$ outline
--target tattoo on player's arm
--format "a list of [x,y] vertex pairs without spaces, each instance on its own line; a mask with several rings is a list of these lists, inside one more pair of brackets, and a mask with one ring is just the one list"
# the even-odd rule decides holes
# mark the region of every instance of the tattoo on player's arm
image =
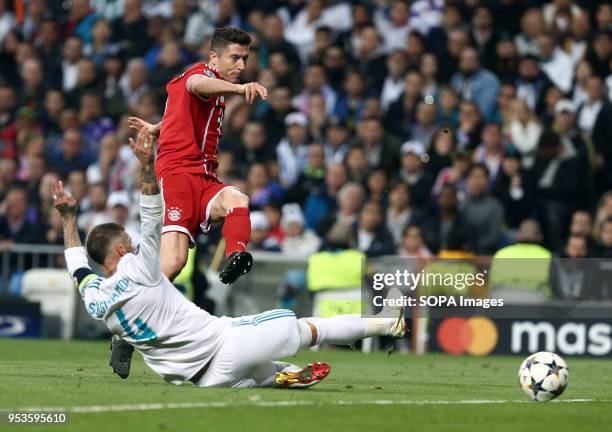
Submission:
[[73,217],[63,218],[64,245],[66,249],[76,247],[82,246],[77,227],[76,222],[76,218]]
[[154,167],[152,164],[147,164],[142,166],[141,173],[141,180],[142,184],[141,187],[141,191],[143,195],[156,195],[160,193],[159,187],[157,183]]

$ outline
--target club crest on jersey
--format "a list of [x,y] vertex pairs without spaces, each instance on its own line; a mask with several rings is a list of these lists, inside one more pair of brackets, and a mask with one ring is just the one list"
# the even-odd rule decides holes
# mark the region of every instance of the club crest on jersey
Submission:
[[174,222],[178,221],[181,217],[181,212],[180,208],[176,207],[170,207],[168,210],[168,219]]
[[216,78],[216,77],[213,71],[212,71],[208,69],[204,70],[204,75],[205,75],[212,78]]

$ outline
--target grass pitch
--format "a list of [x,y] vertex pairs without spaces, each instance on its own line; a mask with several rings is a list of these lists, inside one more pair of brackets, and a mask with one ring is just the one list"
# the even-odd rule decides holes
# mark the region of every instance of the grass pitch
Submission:
[[[20,431],[185,431],[208,430],[212,432],[244,430],[253,431],[394,431],[410,430],[445,431],[606,431],[612,422],[612,360],[567,358],[570,370],[570,385],[558,402],[536,403],[527,401],[518,387],[516,376],[522,357],[470,358],[432,354],[421,356],[378,353],[367,355],[352,351],[305,352],[290,360],[299,365],[315,360],[328,361],[332,366],[332,372],[326,380],[309,390],[247,389],[204,389],[186,385],[178,387],[166,384],[144,365],[139,354],[135,353],[130,377],[126,381],[113,376],[107,363],[109,351],[107,342],[73,342],[0,339],[0,413],[0,429]],[[69,410],[69,425],[6,426],[6,411],[39,408]]]

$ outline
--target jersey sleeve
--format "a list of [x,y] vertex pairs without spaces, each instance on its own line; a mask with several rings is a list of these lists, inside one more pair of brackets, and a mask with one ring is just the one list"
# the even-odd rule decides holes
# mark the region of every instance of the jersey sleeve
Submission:
[[104,278],[98,276],[93,272],[89,266],[87,255],[84,247],[79,247],[69,248],[65,250],[65,256],[68,270],[85,304],[87,312],[93,317],[97,319],[102,319],[103,315],[99,306],[98,295],[99,287]]
[[142,195],[140,201],[141,233],[141,240],[139,245],[134,252],[134,257],[133,261],[135,265],[132,269],[127,268],[126,271],[133,271],[130,278],[143,284],[150,285],[157,284],[162,276],[159,258],[161,232],[163,221],[163,202],[160,194],[155,195]]

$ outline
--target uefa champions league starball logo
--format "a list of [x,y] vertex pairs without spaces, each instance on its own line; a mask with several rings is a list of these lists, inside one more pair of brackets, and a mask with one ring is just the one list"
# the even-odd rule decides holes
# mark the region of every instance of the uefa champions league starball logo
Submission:
[[176,207],[170,207],[168,211],[168,219],[174,222],[178,221],[181,217],[181,212],[180,208]]

